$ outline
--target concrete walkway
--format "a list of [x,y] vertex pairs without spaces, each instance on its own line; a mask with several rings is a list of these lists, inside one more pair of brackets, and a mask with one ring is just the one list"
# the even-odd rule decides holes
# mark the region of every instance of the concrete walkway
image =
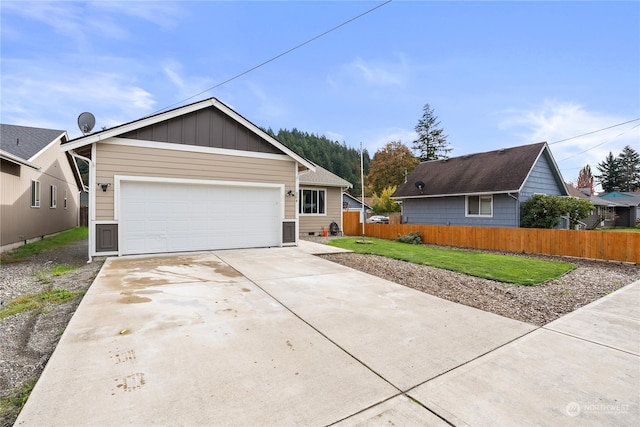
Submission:
[[640,417],[638,392],[640,384],[640,281],[541,328],[456,304],[338,265],[312,255],[318,249],[324,253],[328,248],[305,241],[300,248],[235,250],[148,257],[108,258],[72,319],[15,425],[24,426],[114,426],[181,425],[185,426],[464,425],[636,425]]

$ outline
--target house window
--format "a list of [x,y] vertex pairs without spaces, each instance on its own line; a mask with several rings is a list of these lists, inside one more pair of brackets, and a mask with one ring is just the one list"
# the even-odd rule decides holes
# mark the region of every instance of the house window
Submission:
[[40,207],[40,182],[36,180],[32,180],[31,183],[31,207]]
[[51,185],[50,188],[50,208],[56,208],[57,206],[57,188],[55,185]]
[[493,195],[485,195],[483,196],[467,196],[466,201],[467,206],[466,211],[466,216],[472,216],[491,217],[493,214],[492,204],[493,204]]
[[299,192],[299,214],[318,215],[326,215],[326,194],[325,190],[321,190],[301,189]]
[[64,193],[64,200],[63,198],[64,209],[67,209],[68,205],[67,200],[67,191],[65,188]]

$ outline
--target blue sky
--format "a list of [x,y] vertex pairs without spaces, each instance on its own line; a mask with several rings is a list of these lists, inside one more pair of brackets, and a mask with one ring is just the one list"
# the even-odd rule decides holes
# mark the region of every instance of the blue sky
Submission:
[[[71,138],[81,136],[76,123],[79,113],[90,110],[96,117],[96,128],[109,127],[137,119],[163,109],[215,96],[256,125],[276,130],[297,128],[357,147],[362,142],[372,155],[387,142],[399,140],[410,146],[424,105],[429,102],[449,138],[454,156],[543,141],[551,143],[640,118],[640,2],[572,2],[393,1],[389,3],[364,1],[283,1],[233,2],[199,1],[81,2],[1,1],[1,122],[67,130]],[[617,155],[626,144],[640,151],[640,119],[630,123],[551,145],[552,152],[566,181],[575,181],[580,168],[589,163],[593,171],[610,151]],[[203,92],[377,6],[382,6],[325,35],[211,91]]]

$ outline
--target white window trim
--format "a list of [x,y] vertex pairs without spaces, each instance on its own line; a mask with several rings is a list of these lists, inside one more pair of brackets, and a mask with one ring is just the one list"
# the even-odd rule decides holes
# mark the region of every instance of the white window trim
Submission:
[[57,207],[57,186],[55,185],[51,185],[50,188],[50,208],[53,209]]
[[[300,216],[327,216],[327,209],[328,205],[327,200],[328,192],[326,188],[304,187],[299,187],[299,197],[300,201],[297,207]],[[324,191],[324,213],[306,213],[300,212],[300,204],[303,200],[302,193],[304,190],[315,191],[319,192],[320,191]]]
[[[41,205],[41,196],[40,181],[38,180],[31,180],[31,207],[35,208],[39,208]],[[35,190],[34,188],[35,185]]]
[[[482,194],[480,195],[469,195],[465,196],[465,217],[480,218],[492,218],[494,210],[493,205],[493,201],[494,199],[493,194]],[[482,213],[474,214],[469,214],[469,197],[479,197],[479,204],[478,208],[480,212],[481,199],[489,197],[490,201],[491,213],[487,215],[488,214],[480,214]]]

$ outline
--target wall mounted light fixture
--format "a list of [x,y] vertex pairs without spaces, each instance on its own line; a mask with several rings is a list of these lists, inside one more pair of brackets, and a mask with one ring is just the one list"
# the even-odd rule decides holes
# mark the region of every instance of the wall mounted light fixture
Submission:
[[98,187],[100,187],[104,193],[105,192],[106,192],[108,187],[111,186],[111,183],[97,183]]
[[290,189],[287,193],[287,196],[291,196],[294,197],[297,195],[291,190]]

